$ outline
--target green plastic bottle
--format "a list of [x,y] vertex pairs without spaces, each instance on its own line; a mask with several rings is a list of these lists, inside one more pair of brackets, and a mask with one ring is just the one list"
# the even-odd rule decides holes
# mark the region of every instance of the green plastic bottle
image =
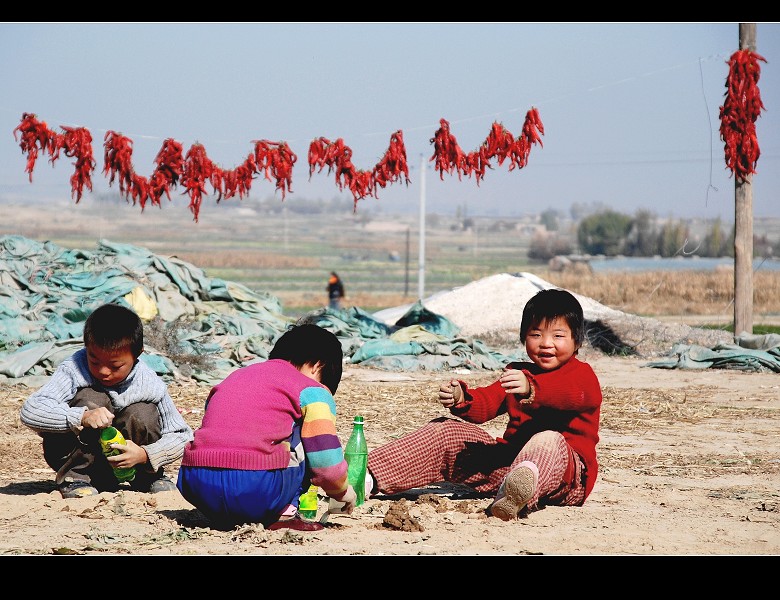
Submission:
[[[120,431],[113,427],[107,427],[101,431],[100,438],[101,449],[106,457],[113,456],[119,454],[119,450],[111,447],[111,444],[117,444],[126,445],[126,440]],[[113,472],[119,482],[132,481],[136,474],[136,470],[134,466],[129,468],[114,468]]]
[[299,500],[299,507],[298,511],[301,517],[312,520],[316,520],[318,509],[318,487],[314,485],[310,485],[307,491],[300,495]]
[[365,501],[365,479],[367,471],[367,460],[368,450],[364,430],[364,420],[362,416],[355,416],[353,422],[353,429],[344,451],[345,458],[348,464],[348,482],[353,488],[356,494],[356,499],[355,506],[361,506]]

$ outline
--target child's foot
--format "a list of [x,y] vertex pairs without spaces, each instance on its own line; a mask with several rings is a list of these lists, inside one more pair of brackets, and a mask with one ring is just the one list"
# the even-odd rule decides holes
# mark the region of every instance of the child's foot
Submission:
[[176,484],[171,480],[167,477],[163,476],[151,482],[149,489],[149,493],[157,493],[177,490]]
[[370,472],[367,469],[364,484],[364,498],[369,499],[374,488],[375,484],[374,479]]
[[533,463],[525,461],[515,469],[508,474],[498,491],[495,499],[488,509],[490,515],[495,516],[506,522],[517,518],[520,511],[524,508],[534,495],[538,479],[538,471]]
[[87,481],[73,481],[71,482],[67,482],[60,485],[59,490],[64,500],[65,499],[79,498],[97,495],[100,492]]
[[299,531],[318,531],[324,529],[324,526],[318,522],[305,520],[296,514],[295,516],[291,518],[281,519],[269,525],[266,529],[270,530],[287,529],[291,529]]

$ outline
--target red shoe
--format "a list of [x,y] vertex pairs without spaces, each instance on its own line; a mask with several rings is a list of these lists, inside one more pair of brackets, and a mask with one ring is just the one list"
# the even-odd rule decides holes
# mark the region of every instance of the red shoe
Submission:
[[317,522],[309,521],[303,519],[297,515],[291,518],[277,521],[265,528],[269,530],[290,529],[301,531],[318,531],[324,529],[323,525]]

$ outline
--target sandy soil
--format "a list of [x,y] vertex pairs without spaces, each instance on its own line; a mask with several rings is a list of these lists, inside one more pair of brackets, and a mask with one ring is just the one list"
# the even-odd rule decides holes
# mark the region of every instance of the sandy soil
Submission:
[[[777,374],[708,369],[696,371],[666,370],[645,367],[646,359],[612,358],[584,349],[582,356],[593,365],[605,389],[599,453],[602,470],[593,492],[583,507],[548,507],[518,521],[506,523],[483,514],[490,500],[460,488],[439,485],[400,496],[371,498],[351,516],[331,516],[324,531],[308,533],[263,530],[262,526],[244,526],[228,532],[212,529],[202,515],[175,491],[155,495],[126,491],[64,501],[53,486],[53,474],[41,458],[39,438],[19,423],[18,410],[31,389],[19,384],[0,386],[0,554],[6,555],[408,555],[780,555],[780,381]],[[442,373],[399,374],[349,366],[337,395],[340,435],[345,443],[353,414],[364,414],[370,449],[443,414],[435,396]],[[199,426],[206,387],[171,385],[172,397],[192,426]],[[458,374],[473,383],[488,382],[495,373]],[[504,421],[489,423],[489,430],[501,433]],[[178,464],[168,470],[175,477]],[[320,515],[327,504],[321,499]]]

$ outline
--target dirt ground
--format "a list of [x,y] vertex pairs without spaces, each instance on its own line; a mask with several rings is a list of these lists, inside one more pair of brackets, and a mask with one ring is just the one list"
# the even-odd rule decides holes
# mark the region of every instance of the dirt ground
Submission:
[[[176,491],[153,495],[125,490],[82,499],[63,500],[55,489],[51,471],[41,457],[39,437],[19,423],[19,407],[32,389],[21,385],[0,385],[0,554],[5,555],[349,555],[383,556],[452,555],[652,555],[657,556],[780,555],[780,379],[777,374],[711,369],[691,371],[648,368],[644,359],[609,357],[590,349],[580,355],[594,366],[604,389],[599,455],[601,470],[594,490],[583,507],[548,507],[509,523],[484,516],[490,499],[453,486],[434,486],[399,496],[370,498],[350,516],[330,516],[325,529],[318,532],[269,531],[248,525],[227,532],[210,528],[209,522]],[[354,413],[364,415],[370,450],[445,413],[435,398],[439,383],[448,373],[392,373],[360,367],[347,367],[337,395],[340,436],[345,443]],[[190,425],[199,426],[207,387],[171,384],[171,394]],[[457,373],[472,384],[491,381],[495,372]],[[506,422],[500,419],[486,425],[489,430],[500,435]],[[175,479],[178,463],[167,469]],[[320,516],[327,504],[320,499]]]

